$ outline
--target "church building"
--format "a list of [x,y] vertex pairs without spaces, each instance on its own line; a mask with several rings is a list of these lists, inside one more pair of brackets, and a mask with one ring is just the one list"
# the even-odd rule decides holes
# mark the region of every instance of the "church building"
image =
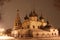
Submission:
[[60,35],[58,33],[58,29],[51,25],[48,20],[45,19],[42,15],[42,13],[40,17],[38,17],[38,14],[34,11],[36,10],[31,11],[29,15],[27,15],[24,17],[24,21],[22,23],[19,15],[19,10],[17,10],[17,14],[14,24],[11,34],[12,36],[17,37],[54,37]]

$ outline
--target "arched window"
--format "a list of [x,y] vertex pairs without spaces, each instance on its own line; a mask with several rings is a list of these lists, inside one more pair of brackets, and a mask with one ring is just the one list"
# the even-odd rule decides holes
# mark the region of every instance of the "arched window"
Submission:
[[47,32],[47,36],[50,36],[49,32],[48,34]]
[[44,34],[45,33],[41,34],[44,35]]
[[54,29],[53,31],[55,31]]
[[49,34],[50,33],[46,34],[49,35]]
[[17,23],[14,25],[17,26]]
[[27,28],[30,28],[28,24]]
[[38,36],[40,34],[37,33],[36,35]]
[[56,33],[55,34],[56,36]]
[[23,26],[22,29],[24,29]]
[[35,28],[35,26],[32,27]]
[[53,33],[52,34],[53,36]]
[[40,26],[38,26],[38,29],[40,29]]

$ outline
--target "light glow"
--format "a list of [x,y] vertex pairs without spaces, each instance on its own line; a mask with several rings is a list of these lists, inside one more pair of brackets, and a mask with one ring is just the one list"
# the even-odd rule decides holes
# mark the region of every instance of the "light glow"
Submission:
[[14,37],[6,36],[0,36],[0,39],[14,39]]
[[4,32],[6,30],[4,28],[0,28],[0,32]]

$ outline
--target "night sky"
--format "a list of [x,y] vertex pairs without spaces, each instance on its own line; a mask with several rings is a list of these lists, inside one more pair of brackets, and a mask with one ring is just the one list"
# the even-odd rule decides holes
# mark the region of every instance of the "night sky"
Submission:
[[10,2],[6,2],[2,7],[2,12],[1,10],[2,14],[1,12],[2,19],[1,17],[0,27],[8,29],[6,28],[12,28],[14,25],[14,19],[15,21],[17,11],[15,10],[19,9],[20,11],[19,10],[21,20],[24,20],[24,16],[27,14],[28,16],[30,12],[34,9],[35,9],[36,13],[40,16],[42,10],[43,17],[50,22],[50,24],[54,26],[55,27],[60,28],[60,11],[59,7],[54,6],[55,3],[57,3],[53,0],[11,0]]

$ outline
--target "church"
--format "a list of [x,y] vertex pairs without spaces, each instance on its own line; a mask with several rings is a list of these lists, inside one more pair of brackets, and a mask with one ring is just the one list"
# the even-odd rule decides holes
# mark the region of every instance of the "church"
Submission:
[[19,38],[26,37],[55,37],[59,35],[58,31],[59,33],[58,29],[51,25],[48,20],[45,19],[42,15],[42,13],[40,17],[38,17],[38,14],[34,11],[36,10],[31,11],[29,15],[27,15],[24,17],[24,21],[22,23],[20,18],[19,15],[19,10],[17,10],[17,14],[16,18],[14,22],[14,24],[11,34],[13,37],[21,37]]

